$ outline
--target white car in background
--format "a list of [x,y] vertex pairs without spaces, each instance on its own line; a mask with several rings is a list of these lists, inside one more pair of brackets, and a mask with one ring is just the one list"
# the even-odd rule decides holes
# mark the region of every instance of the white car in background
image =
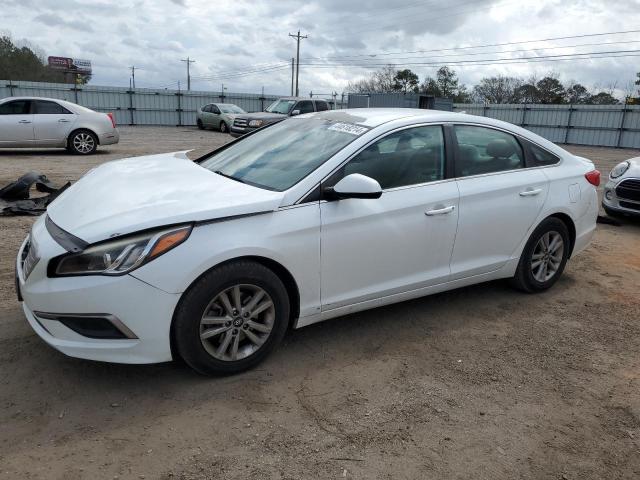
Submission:
[[34,97],[9,97],[0,100],[0,148],[27,148],[56,147],[65,148],[74,154],[85,155],[94,153],[100,145],[110,145],[118,143],[119,135],[113,115],[97,112],[73,103],[57,99]]
[[592,162],[576,156],[529,131],[497,120],[455,113],[412,109],[353,109],[296,116],[251,133],[193,162],[181,154],[165,154],[115,161],[98,166],[64,192],[35,223],[17,257],[17,287],[29,324],[46,342],[70,356],[121,363],[154,363],[181,357],[194,369],[205,374],[237,372],[258,364],[279,343],[289,326],[297,328],[343,315],[490,280],[506,278],[525,292],[544,292],[558,280],[568,259],[587,246],[597,225],[599,175]]
[[619,215],[623,215],[640,216],[640,157],[636,157],[620,163],[612,169],[609,175],[609,179],[604,188],[604,195],[602,205],[607,214],[614,216]]

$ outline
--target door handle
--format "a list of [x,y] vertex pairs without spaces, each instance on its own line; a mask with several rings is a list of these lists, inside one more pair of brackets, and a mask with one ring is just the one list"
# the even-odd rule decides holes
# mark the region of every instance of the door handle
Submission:
[[69,123],[69,120],[65,119],[59,119],[58,122],[61,123]]
[[454,211],[455,207],[456,206],[450,206],[442,208],[427,211],[426,210],[425,215],[429,216],[433,216],[440,215],[448,214]]
[[523,197],[531,196],[535,196],[541,193],[542,191],[542,189],[538,188],[540,189],[528,189],[523,191],[518,194]]
[[24,124],[28,124],[32,123],[31,121],[27,120],[21,120],[17,123]]

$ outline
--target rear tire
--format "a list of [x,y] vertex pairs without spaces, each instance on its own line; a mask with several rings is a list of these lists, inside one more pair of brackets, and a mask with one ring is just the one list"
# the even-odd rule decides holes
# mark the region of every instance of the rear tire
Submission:
[[88,130],[79,130],[72,132],[67,141],[67,150],[76,155],[89,155],[96,152],[98,145],[98,140],[96,135],[92,132]]
[[522,253],[515,275],[511,280],[511,284],[516,288],[528,293],[535,293],[549,289],[558,279],[562,274],[569,256],[570,242],[570,236],[567,226],[559,218],[551,217],[544,220],[532,233]]
[[197,372],[206,375],[233,374],[249,369],[261,362],[281,341],[288,327],[290,304],[285,286],[276,274],[261,264],[249,261],[238,261],[215,268],[197,280],[183,296],[175,312],[172,328],[174,344],[180,357]]
[[204,126],[201,120],[199,118],[197,121],[197,125],[198,129],[203,130],[204,128]]

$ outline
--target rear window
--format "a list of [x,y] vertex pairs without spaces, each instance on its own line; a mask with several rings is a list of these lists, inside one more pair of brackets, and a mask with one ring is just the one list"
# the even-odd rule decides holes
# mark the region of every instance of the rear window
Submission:
[[34,114],[71,114],[71,112],[62,106],[55,102],[49,101],[36,100],[34,103],[35,107]]

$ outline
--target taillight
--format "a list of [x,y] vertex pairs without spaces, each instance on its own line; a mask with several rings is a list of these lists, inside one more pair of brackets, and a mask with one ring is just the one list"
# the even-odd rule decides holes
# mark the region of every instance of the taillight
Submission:
[[113,113],[110,112],[106,115],[110,118],[113,128],[116,128],[116,122]]
[[593,170],[585,174],[585,177],[588,182],[596,187],[600,186],[600,179],[601,173],[597,170]]

